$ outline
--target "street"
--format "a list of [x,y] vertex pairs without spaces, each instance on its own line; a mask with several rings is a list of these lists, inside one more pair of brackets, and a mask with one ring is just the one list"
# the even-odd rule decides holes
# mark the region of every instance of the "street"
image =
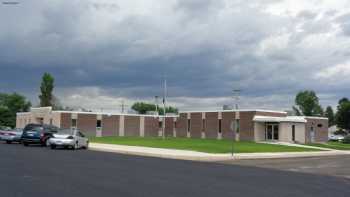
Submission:
[[124,155],[103,152],[79,150],[75,151],[69,150],[53,150],[37,146],[27,147],[15,144],[9,145],[0,142],[0,188],[1,196],[8,197],[60,196],[89,197],[124,196],[150,196],[154,197],[185,196],[221,196],[289,196],[293,197],[312,196],[350,196],[350,179],[340,176],[329,176],[317,174],[304,173],[252,166],[242,163],[233,163],[225,164],[196,162]]

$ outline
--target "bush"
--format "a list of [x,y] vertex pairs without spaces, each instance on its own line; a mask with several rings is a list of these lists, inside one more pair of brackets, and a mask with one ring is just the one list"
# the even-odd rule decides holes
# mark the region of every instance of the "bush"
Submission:
[[343,143],[348,144],[350,144],[350,135],[348,135],[344,138]]

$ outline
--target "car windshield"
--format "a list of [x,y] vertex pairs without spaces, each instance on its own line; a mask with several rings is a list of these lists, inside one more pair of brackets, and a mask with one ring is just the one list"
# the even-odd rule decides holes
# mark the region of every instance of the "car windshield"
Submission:
[[24,129],[23,131],[37,131],[37,132],[42,130],[43,128],[43,127],[36,125],[27,125]]
[[74,130],[68,129],[62,129],[58,131],[58,134],[74,135],[72,134],[74,134]]

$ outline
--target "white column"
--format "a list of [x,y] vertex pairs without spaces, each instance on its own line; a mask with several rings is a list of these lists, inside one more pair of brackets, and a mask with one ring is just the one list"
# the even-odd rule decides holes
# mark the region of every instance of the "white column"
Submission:
[[124,122],[125,118],[122,114],[119,118],[119,136],[123,137],[124,135]]
[[141,116],[143,117],[140,117],[140,137],[144,137],[145,125],[145,117]]

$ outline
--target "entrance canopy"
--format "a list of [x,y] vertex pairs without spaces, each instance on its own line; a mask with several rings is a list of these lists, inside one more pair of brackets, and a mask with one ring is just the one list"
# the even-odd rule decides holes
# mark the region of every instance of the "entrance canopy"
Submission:
[[261,116],[255,115],[253,119],[254,122],[290,122],[305,123],[307,122],[305,118],[301,116],[291,116],[281,117],[265,116]]

